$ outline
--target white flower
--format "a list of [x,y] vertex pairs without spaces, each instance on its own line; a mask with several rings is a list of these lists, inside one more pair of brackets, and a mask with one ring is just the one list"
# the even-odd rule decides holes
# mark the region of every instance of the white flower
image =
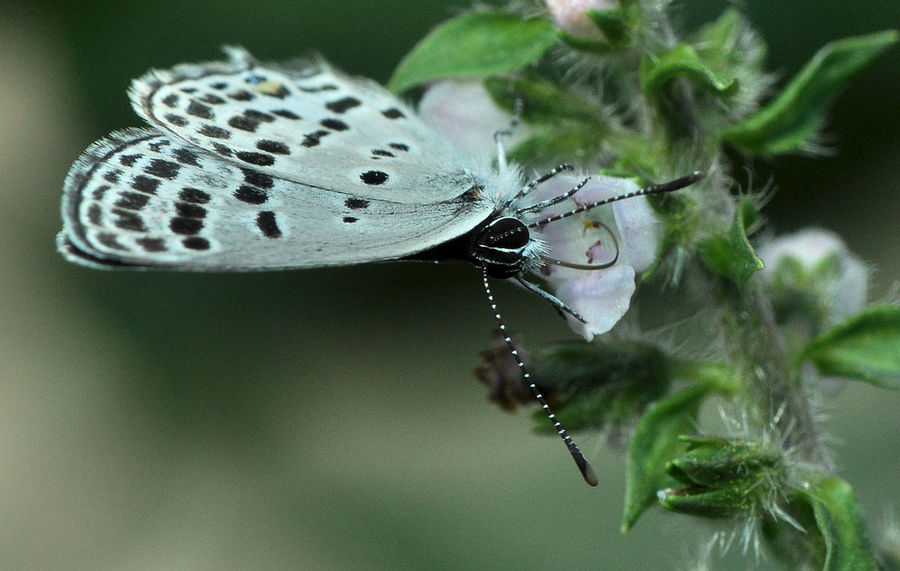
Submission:
[[[432,84],[425,92],[418,106],[418,114],[423,120],[445,136],[456,143],[458,147],[474,157],[494,156],[497,148],[492,135],[497,131],[509,128],[512,115],[494,102],[480,80],[446,80]],[[511,148],[531,134],[527,126],[519,125],[510,137],[504,140],[506,147]]]
[[[644,197],[637,197],[616,202],[608,207],[603,207],[541,226],[539,236],[549,248],[548,256],[565,262],[586,265],[601,265],[619,257],[611,267],[593,270],[577,269],[554,265],[544,267],[541,274],[560,299],[584,317],[588,323],[582,323],[571,317],[567,318],[572,329],[589,341],[596,335],[609,331],[627,312],[634,291],[636,274],[645,271],[654,261],[661,237],[660,223]],[[546,217],[587,203],[639,190],[633,180],[606,176],[593,176],[583,188],[568,201],[545,210],[541,215]],[[537,201],[562,194],[584,179],[569,175],[558,175],[537,189],[533,201]]]
[[602,33],[586,15],[586,10],[596,10],[601,11],[620,7],[616,0],[546,0],[546,5],[556,25],[565,32],[573,36],[585,39],[601,40],[605,38]]
[[[660,223],[644,197],[621,201],[578,215],[541,226],[534,235],[549,248],[547,255],[565,262],[587,265],[599,265],[613,260],[618,252],[616,263],[610,267],[592,270],[567,268],[559,265],[544,265],[540,274],[557,296],[586,319],[587,324],[567,316],[571,328],[589,341],[596,335],[609,331],[629,309],[631,298],[636,288],[634,276],[650,267],[657,253],[661,234]],[[428,88],[419,104],[419,114],[422,119],[474,156],[494,156],[496,152],[493,132],[509,127],[511,114],[496,105],[479,80],[449,80],[435,83]],[[539,216],[546,217],[594,201],[635,191],[639,188],[632,180],[605,176],[593,176],[589,182],[570,199],[543,211]],[[526,197],[523,206],[564,194],[586,178],[567,174],[559,174],[541,185]],[[508,149],[531,134],[527,125],[520,124],[505,142]]]
[[766,265],[760,276],[772,287],[812,290],[826,304],[832,317],[831,322],[858,312],[864,307],[867,298],[868,274],[864,263],[849,251],[840,237],[831,231],[815,228],[809,228],[775,239],[759,248],[758,253]]

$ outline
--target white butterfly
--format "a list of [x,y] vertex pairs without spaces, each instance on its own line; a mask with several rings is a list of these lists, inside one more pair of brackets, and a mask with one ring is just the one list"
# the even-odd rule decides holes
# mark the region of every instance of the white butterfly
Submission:
[[[321,61],[302,60],[287,66],[261,65],[242,49],[228,48],[229,61],[177,66],[169,71],[152,71],[134,82],[129,93],[134,108],[152,127],[120,131],[92,145],[73,165],[65,181],[62,205],[63,229],[57,240],[59,251],[70,261],[97,268],[135,267],[209,271],[282,269],[351,264],[394,259],[462,259],[481,267],[489,296],[487,277],[512,278],[568,313],[580,317],[557,298],[524,280],[523,274],[547,264],[545,244],[528,229],[623,197],[597,201],[550,218],[538,219],[538,212],[573,195],[580,186],[556,197],[523,207],[522,198],[560,169],[526,184],[519,168],[506,162],[501,149],[497,169],[490,168],[489,157],[474,161],[426,124],[409,107],[376,83],[344,76]],[[590,482],[587,463],[531,385]],[[692,183],[696,175],[628,195],[666,192]]]

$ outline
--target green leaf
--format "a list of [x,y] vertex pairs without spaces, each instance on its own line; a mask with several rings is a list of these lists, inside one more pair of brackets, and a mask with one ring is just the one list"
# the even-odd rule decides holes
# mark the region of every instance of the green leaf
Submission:
[[398,93],[428,81],[453,77],[499,74],[517,69],[539,59],[556,40],[555,28],[550,21],[540,18],[523,19],[519,16],[502,12],[491,11],[468,13],[441,24],[420,41],[399,65],[387,86],[393,92]]
[[640,77],[644,94],[649,96],[658,92],[670,81],[680,77],[684,77],[709,91],[723,95],[730,95],[736,92],[738,86],[734,78],[721,75],[710,69],[691,46],[686,44],[678,44],[672,50],[653,59],[645,59],[640,66]]
[[861,70],[874,58],[898,40],[898,32],[891,30],[868,35],[848,38],[832,42],[823,47],[775,99],[755,114],[740,123],[725,129],[720,133],[722,139],[749,153],[761,155],[769,155],[793,152],[801,150],[814,139],[832,102],[854,74]]
[[819,483],[811,492],[811,501],[814,510],[817,527],[825,539],[826,551],[825,563],[823,569],[827,571],[874,571],[876,567],[861,510],[850,486],[838,477],[830,477]]
[[484,87],[498,105],[510,111],[514,109],[517,99],[522,101],[522,118],[530,124],[543,124],[558,127],[560,122],[571,121],[595,132],[595,136],[601,137],[608,128],[603,108],[593,99],[576,92],[562,88],[559,84],[550,81],[535,74],[525,74],[514,79],[504,78],[487,78],[484,82]]
[[637,426],[629,446],[626,492],[622,531],[628,531],[646,509],[658,500],[658,490],[678,484],[666,471],[667,464],[686,450],[689,444],[678,437],[694,431],[697,412],[701,403],[718,385],[712,381],[696,384],[652,405],[643,416]]
[[900,307],[888,306],[874,306],[835,326],[810,342],[803,351],[802,358],[811,361],[821,374],[859,379],[883,388],[900,389]]
[[584,13],[604,35],[609,42],[614,45],[620,45],[625,43],[628,39],[628,32],[630,16],[630,10],[620,9],[595,10],[591,8]]
[[700,251],[701,258],[705,264],[713,273],[732,280],[739,284],[744,284],[751,275],[764,267],[762,260],[758,257],[747,237],[747,229],[756,221],[756,212],[755,207],[749,199],[744,198],[739,202],[731,228],[728,232],[724,232],[712,238],[701,244]]

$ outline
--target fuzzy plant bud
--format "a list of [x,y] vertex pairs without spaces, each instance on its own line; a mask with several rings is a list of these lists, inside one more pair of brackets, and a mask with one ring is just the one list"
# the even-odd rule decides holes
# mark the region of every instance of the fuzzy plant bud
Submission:
[[867,269],[861,260],[850,252],[839,236],[827,230],[812,228],[775,239],[759,248],[758,253],[766,265],[761,274],[773,296],[774,304],[784,322],[800,313],[819,327],[831,325],[861,310],[866,303],[868,282]]
[[620,8],[619,2],[615,0],[547,0],[545,4],[557,26],[567,34],[577,38],[589,40],[601,40],[605,39],[602,32],[588,15],[588,10],[599,11],[605,11]]
[[667,509],[678,512],[713,518],[750,516],[770,510],[769,504],[782,479],[783,456],[777,449],[765,444],[732,439],[705,437],[683,437],[689,444],[689,451],[667,464],[667,473],[686,486],[682,488],[661,490],[658,494],[661,504]]

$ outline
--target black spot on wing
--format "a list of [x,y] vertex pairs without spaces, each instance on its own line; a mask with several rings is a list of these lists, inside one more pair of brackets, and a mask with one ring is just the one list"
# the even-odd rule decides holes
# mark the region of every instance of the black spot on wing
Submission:
[[132,178],[131,188],[136,191],[151,194],[155,194],[161,182],[161,180],[157,178],[153,178],[143,175],[137,175]]
[[175,204],[177,216],[183,217],[200,219],[205,218],[207,212],[205,208],[196,204],[184,202],[179,202]]
[[243,116],[234,116],[228,119],[229,126],[241,130],[249,132],[255,132],[259,125],[259,121],[252,120]]
[[124,166],[128,167],[132,167],[137,161],[143,157],[143,155],[139,153],[135,153],[137,154],[121,155],[119,158],[119,162]]
[[351,209],[363,209],[368,208],[369,204],[370,204],[368,200],[363,199],[359,198],[349,198],[345,200],[345,206]]
[[207,250],[210,248],[210,244],[208,240],[204,238],[198,237],[191,237],[181,240],[184,247],[189,249],[196,250]]
[[128,248],[118,242],[117,235],[113,233],[106,232],[102,232],[97,235],[97,240],[103,245],[109,248],[126,251],[128,251]]
[[134,211],[117,208],[113,208],[111,212],[117,217],[114,223],[116,227],[126,230],[140,232],[145,232],[147,229],[140,215]]
[[321,125],[329,129],[336,131],[343,131],[349,129],[349,126],[341,120],[333,118],[327,118],[320,121]]
[[145,251],[153,253],[158,252],[162,252],[167,250],[164,240],[156,238],[141,238],[136,240],[136,241]]
[[314,132],[304,135],[304,139],[301,143],[301,146],[308,148],[314,147],[320,144],[321,139],[331,133],[328,131],[322,130],[318,130]]
[[270,154],[245,151],[239,151],[235,153],[236,158],[253,165],[260,166],[272,166],[275,162],[275,157]]
[[275,154],[290,155],[290,150],[287,145],[279,141],[267,140],[264,139],[257,142],[257,149]]
[[178,94],[173,93],[168,95],[161,100],[164,105],[170,108],[174,108],[177,105],[179,98]]
[[302,118],[290,110],[283,109],[279,110],[273,110],[271,113],[280,117],[293,120],[298,120]]
[[207,93],[199,97],[199,101],[210,104],[217,105],[225,103],[225,100],[221,97],[217,95],[211,93]]
[[198,219],[186,217],[173,217],[170,221],[170,229],[177,234],[190,235],[199,233],[203,227],[203,222]]
[[142,170],[146,173],[146,174],[168,180],[172,180],[177,177],[181,167],[178,163],[156,158],[151,160],[150,164]]
[[386,182],[389,178],[388,174],[382,171],[371,170],[360,174],[360,178],[365,184],[370,185],[380,185]]
[[348,110],[361,105],[361,101],[356,98],[351,96],[348,96],[325,104],[328,109],[336,113],[341,114]]
[[88,207],[87,217],[90,223],[98,226],[102,224],[102,211],[101,207],[97,204],[93,204]]
[[149,201],[150,197],[146,194],[124,191],[120,193],[119,198],[114,204],[116,207],[134,210],[141,210]]
[[168,113],[164,115],[164,119],[171,124],[179,127],[183,127],[189,124],[188,120],[181,116],[172,113]]
[[233,194],[233,196],[240,201],[250,204],[262,204],[266,202],[268,198],[267,193],[262,189],[246,185],[241,185]]
[[391,119],[396,119],[405,118],[405,114],[401,110],[397,108],[389,108],[381,112],[384,117]]
[[403,151],[407,151],[409,150],[409,146],[405,144],[401,143],[393,142],[388,144],[388,146],[396,150]]
[[196,166],[200,166],[198,160],[198,156],[192,151],[186,148],[174,149],[173,153],[174,157],[179,163],[187,165]]
[[231,134],[229,130],[216,126],[205,124],[198,130],[199,135],[200,134],[208,137],[222,139],[226,139],[230,138]]
[[348,216],[346,216],[341,220],[345,223],[354,223],[359,220],[357,219],[359,218]]
[[274,185],[274,181],[272,176],[247,168],[242,168],[241,170],[243,174],[245,182],[251,185],[266,189],[271,189]]
[[188,187],[183,187],[179,194],[179,198],[183,201],[199,204],[203,204],[209,202],[210,198],[209,194],[199,189]]
[[204,119],[210,120],[214,119],[214,113],[210,107],[196,100],[192,100],[185,111],[189,114]]
[[257,216],[256,223],[261,232],[268,238],[276,238],[281,237],[282,233],[277,224],[275,213],[271,211],[260,211]]
[[249,101],[254,99],[256,97],[252,93],[246,90],[241,89],[234,92],[228,94],[228,97],[234,100],[244,102]]

